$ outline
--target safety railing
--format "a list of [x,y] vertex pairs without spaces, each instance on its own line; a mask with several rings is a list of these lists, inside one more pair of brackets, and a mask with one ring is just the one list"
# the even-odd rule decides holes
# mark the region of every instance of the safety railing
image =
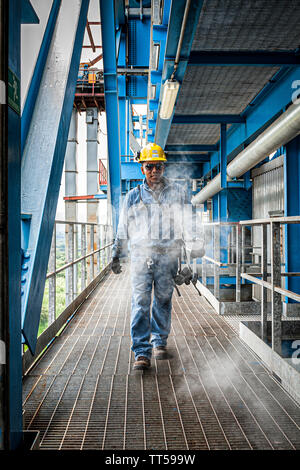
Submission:
[[23,357],[23,366],[26,371],[40,353],[50,342],[87,297],[110,268],[111,250],[113,242],[113,233],[112,226],[93,223],[87,223],[63,221],[56,221],[54,227],[44,294],[36,351],[34,357],[26,351]]
[[[272,349],[281,354],[283,297],[298,302],[300,301],[300,294],[282,287],[282,277],[300,277],[300,272],[285,272],[284,237],[281,226],[287,224],[300,224],[300,216],[295,217],[274,217],[266,219],[258,219],[227,223],[212,223],[204,224],[204,238],[207,249],[202,261],[202,284],[207,288],[207,277],[213,277],[213,291],[215,299],[220,299],[220,277],[235,277],[235,302],[241,302],[241,287],[246,281],[260,287],[261,321],[261,338],[267,341],[267,324],[268,302],[271,307],[271,337]],[[260,232],[254,236],[254,227],[259,227]],[[255,239],[260,241],[260,245],[255,247]],[[209,265],[213,267],[208,269]]]
[[[260,219],[244,221],[239,222],[241,226],[261,226],[261,267],[260,271],[252,274],[242,273],[240,277],[257,285],[261,286],[261,338],[267,341],[267,291],[269,290],[271,294],[271,335],[272,349],[280,354],[282,349],[282,296],[300,302],[300,294],[281,287],[281,277],[300,276],[299,272],[281,272],[283,254],[282,251],[282,235],[281,226],[287,224],[296,224],[300,223],[300,217],[277,217],[266,219]],[[270,252],[270,273],[268,271],[268,262],[267,258],[268,250],[268,245],[267,226],[270,226],[269,236]],[[270,275],[270,282],[267,281],[269,273]]]
[[[236,302],[241,302],[241,272],[244,270],[252,270],[256,265],[253,258],[252,231],[246,233],[246,227],[241,227],[238,222],[213,222],[203,224],[204,228],[204,241],[207,253],[202,260],[202,284],[207,287],[207,277],[213,277],[214,295],[218,300],[220,296],[220,278],[223,274],[228,277],[235,277],[236,296],[235,297]],[[208,268],[212,265],[212,269]]]

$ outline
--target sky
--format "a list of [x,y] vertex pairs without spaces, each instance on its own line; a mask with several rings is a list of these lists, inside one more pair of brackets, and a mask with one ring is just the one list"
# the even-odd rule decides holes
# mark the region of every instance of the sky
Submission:
[[[40,20],[39,24],[22,25],[21,32],[21,105],[23,110],[28,88],[35,65],[52,4],[52,0],[31,0],[31,3],[37,14]],[[85,113],[78,116],[78,138],[79,142],[78,147],[78,195],[87,195],[86,182],[86,134]],[[104,113],[99,120],[100,131],[99,136],[98,156],[106,161],[107,155],[106,130],[106,118]],[[88,21],[100,21],[99,0],[90,0],[88,16]],[[57,211],[56,218],[61,220],[65,219],[63,198],[64,194],[64,175],[63,175]],[[98,48],[94,54],[91,49],[82,49],[81,61],[91,60],[99,55],[100,51]],[[90,25],[96,46],[101,44],[101,29],[99,25]],[[78,221],[86,221],[86,204],[78,203]],[[106,206],[105,201],[100,201],[99,220],[100,223],[105,223],[106,217]],[[85,32],[84,45],[90,44],[87,32]],[[102,68],[103,64],[101,60],[94,66]]]

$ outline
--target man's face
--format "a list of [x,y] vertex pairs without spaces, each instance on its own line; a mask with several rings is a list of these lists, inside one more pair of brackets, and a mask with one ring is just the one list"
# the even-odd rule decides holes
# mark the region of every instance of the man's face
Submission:
[[165,167],[163,162],[144,162],[142,165],[141,170],[142,172],[146,177],[147,182],[151,184],[157,184],[161,182],[163,175]]

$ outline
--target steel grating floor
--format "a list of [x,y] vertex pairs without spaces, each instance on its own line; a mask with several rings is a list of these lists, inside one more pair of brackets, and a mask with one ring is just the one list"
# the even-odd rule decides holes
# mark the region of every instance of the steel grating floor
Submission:
[[133,356],[130,350],[130,280],[126,272],[118,276],[108,275],[93,292],[62,334],[57,339],[46,354],[24,379],[24,392],[25,429],[40,431],[41,449],[53,450],[104,449],[189,450],[202,449],[300,449],[300,408],[243,342],[239,338],[235,329],[225,320],[216,314],[207,301],[199,297],[192,285],[181,288],[182,297],[173,296],[172,329],[168,344],[172,358],[165,361],[152,361],[152,368],[147,371],[132,371]]

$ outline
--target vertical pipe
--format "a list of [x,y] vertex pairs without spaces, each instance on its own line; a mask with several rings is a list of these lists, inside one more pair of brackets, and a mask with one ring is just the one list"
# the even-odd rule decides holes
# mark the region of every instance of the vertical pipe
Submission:
[[[261,242],[262,247],[261,250],[261,266],[262,280],[267,282],[267,225],[262,223],[261,230],[262,230],[261,237],[262,235]],[[261,291],[261,337],[263,341],[267,341],[267,288],[262,286]]]
[[274,291],[274,287],[281,287],[281,264],[280,241],[280,223],[276,222],[271,222],[271,277],[272,289],[271,294],[272,328],[272,349],[276,352],[281,355],[282,347],[281,349],[282,326],[282,310],[281,295]]
[[[48,322],[48,326],[52,324],[55,320],[56,316],[56,275],[49,278],[49,301]],[[54,227],[52,241],[50,252],[49,263],[49,271],[53,273],[56,269],[56,224],[55,222]]]

